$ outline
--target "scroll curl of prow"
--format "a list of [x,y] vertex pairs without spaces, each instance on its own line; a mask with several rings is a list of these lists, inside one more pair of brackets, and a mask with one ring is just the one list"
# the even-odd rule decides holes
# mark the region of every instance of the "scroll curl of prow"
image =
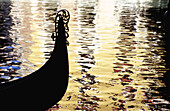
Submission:
[[[58,22],[61,17],[63,20],[64,25],[65,29],[65,35],[67,39],[69,36],[68,31],[69,33],[69,29],[68,24],[70,18],[70,14],[68,10],[64,9],[60,10],[59,10],[56,15],[55,20],[55,31],[52,35],[51,37],[53,40],[54,42],[54,40],[58,35]],[[66,40],[67,45],[69,45],[69,42]]]

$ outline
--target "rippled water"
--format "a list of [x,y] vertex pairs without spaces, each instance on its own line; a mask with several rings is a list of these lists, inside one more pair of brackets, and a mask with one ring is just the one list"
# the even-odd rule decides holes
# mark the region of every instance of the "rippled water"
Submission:
[[70,32],[69,40],[70,44],[68,48],[70,67],[70,72],[69,85],[66,93],[62,100],[52,108],[48,110],[54,111],[59,109],[63,111],[82,110],[88,110],[127,111],[135,111],[139,110],[144,111],[154,111],[159,110],[164,111],[168,111],[170,106],[168,101],[158,89],[166,87],[163,78],[167,70],[164,57],[165,55],[164,41],[165,35],[164,17],[163,15],[167,8],[167,4],[168,0],[162,0],[158,1],[150,0],[73,0],[36,0],[22,1],[12,0],[9,2],[0,2],[0,23],[1,27],[0,36],[0,67],[1,81],[3,82],[19,78],[28,74],[40,68],[48,59],[53,48],[54,44],[50,38],[51,34],[54,30],[54,18],[57,10],[64,8],[68,9],[71,15],[71,19],[69,24]]

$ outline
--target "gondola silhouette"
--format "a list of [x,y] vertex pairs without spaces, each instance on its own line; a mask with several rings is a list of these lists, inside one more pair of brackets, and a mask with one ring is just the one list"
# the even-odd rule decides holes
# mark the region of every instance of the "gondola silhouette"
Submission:
[[16,80],[6,83],[0,84],[0,111],[44,111],[51,107],[58,102],[62,98],[65,93],[66,89],[67,89],[69,72],[68,63],[67,43],[68,31],[68,26],[67,26],[70,16],[68,11],[64,9],[58,12],[55,19],[55,31],[52,35],[52,39],[55,40],[55,44],[54,49],[48,61],[38,70],[27,76],[20,79]]

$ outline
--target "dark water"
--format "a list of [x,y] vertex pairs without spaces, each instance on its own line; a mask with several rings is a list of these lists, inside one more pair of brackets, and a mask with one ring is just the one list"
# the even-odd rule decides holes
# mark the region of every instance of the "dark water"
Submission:
[[14,25],[12,21],[12,19],[10,15],[9,15],[11,10],[10,6],[11,4],[7,2],[8,3],[2,2],[1,1],[0,12],[0,65],[1,77],[0,81],[2,82],[4,81],[8,81],[9,79],[20,78],[20,76],[16,71],[21,69],[20,67],[21,61],[16,60],[19,58],[19,54],[15,53],[14,45],[16,44],[14,40],[10,37],[9,38],[10,31],[8,30],[11,30],[11,26]]
[[[56,11],[57,9],[48,9],[48,3],[43,5],[47,5],[47,8],[44,8],[44,12],[36,8],[40,7],[36,5],[37,4],[33,2],[24,1],[26,2],[12,1],[1,1],[0,4],[0,21],[1,27],[0,36],[1,42],[0,40],[1,45],[0,50],[1,50],[0,54],[1,60],[0,68],[1,72],[1,82],[3,82],[11,80],[20,78],[27,75],[41,67],[47,60],[50,56],[50,54],[53,48],[54,44],[50,38],[51,34],[53,30],[54,22],[54,17],[56,12],[50,13],[51,10],[55,10]],[[41,3],[36,3],[40,5],[40,6],[44,4]],[[28,5],[25,8],[24,4]],[[56,6],[58,5],[52,4]]]
[[63,111],[82,110],[91,110],[124,111],[167,111],[170,109],[168,93],[164,75],[167,71],[165,58],[166,54],[165,45],[165,21],[164,14],[168,7],[167,6],[168,0],[161,0],[157,1],[151,0],[85,0],[48,0],[44,1],[40,0],[28,1],[20,1],[12,0],[7,2],[1,1],[0,6],[0,79],[1,83],[20,78],[27,75],[41,67],[48,59],[53,48],[54,44],[50,37],[52,32],[54,31],[54,18],[58,9],[66,8],[70,11],[71,19],[69,24],[70,30],[70,35],[69,40],[70,44],[68,48],[70,67],[70,76],[69,85],[66,93],[62,100],[52,108],[48,110],[54,111],[59,109]]

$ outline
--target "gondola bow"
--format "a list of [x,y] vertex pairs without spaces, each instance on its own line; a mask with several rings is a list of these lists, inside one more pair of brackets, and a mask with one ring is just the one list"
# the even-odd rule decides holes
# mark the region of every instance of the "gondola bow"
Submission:
[[55,31],[52,35],[53,40],[55,40],[55,45],[53,51],[49,60],[38,70],[27,76],[17,80],[10,82],[2,84],[0,84],[0,111],[44,111],[49,108],[51,107],[58,102],[62,98],[65,93],[66,89],[67,89],[69,72],[68,61],[67,43],[68,31],[68,26],[67,26],[70,16],[68,11],[64,9],[65,10],[60,10],[57,14],[55,20]]

